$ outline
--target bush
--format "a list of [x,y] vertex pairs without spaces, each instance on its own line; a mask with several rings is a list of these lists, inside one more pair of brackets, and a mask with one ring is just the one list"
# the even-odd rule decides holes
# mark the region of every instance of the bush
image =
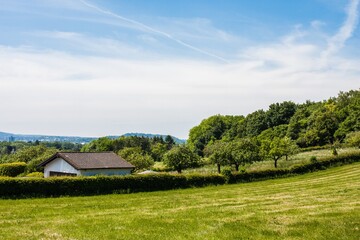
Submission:
[[42,172],[34,172],[27,174],[26,177],[29,177],[42,178],[44,177],[44,173]]
[[0,164],[0,176],[3,176],[14,177],[24,172],[26,167],[26,163],[22,162],[17,162],[13,163],[8,163]]
[[313,163],[319,162],[318,161],[316,156],[311,156],[310,158],[310,162]]
[[232,175],[232,171],[230,166],[228,166],[224,167],[221,171],[221,175],[222,175],[225,177],[227,184],[230,180]]

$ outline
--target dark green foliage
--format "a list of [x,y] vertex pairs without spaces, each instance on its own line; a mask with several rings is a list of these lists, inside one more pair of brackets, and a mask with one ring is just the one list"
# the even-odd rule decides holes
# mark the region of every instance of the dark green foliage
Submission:
[[152,175],[138,175],[128,176],[106,177],[90,177],[82,178],[78,177],[70,178],[47,178],[43,179],[39,178],[8,178],[0,179],[0,197],[26,197],[41,196],[45,197],[52,196],[73,196],[106,194],[117,193],[123,193],[166,190],[182,188],[197,187],[212,185],[224,184],[225,182],[224,178],[219,175],[186,175],[154,174]]
[[310,162],[313,163],[319,162],[318,161],[316,156],[311,156],[310,158]]
[[237,122],[242,120],[244,118],[241,116],[226,116],[216,115],[206,119],[202,121],[199,125],[192,128],[189,133],[189,138],[187,142],[190,148],[196,153],[200,156],[205,156],[203,151],[206,146],[211,142],[221,139]]
[[0,164],[0,176],[16,177],[18,175],[24,172],[26,167],[26,163],[22,162],[13,162],[15,163],[10,163]]
[[266,112],[262,110],[258,110],[246,116],[245,121],[245,126],[246,136],[254,137],[255,136],[259,135],[260,133],[268,128],[267,117]]
[[285,102],[270,104],[269,109],[266,113],[267,117],[267,127],[270,128],[280,125],[284,124],[288,124],[291,118],[294,114],[297,108],[296,104],[290,101],[283,101]]

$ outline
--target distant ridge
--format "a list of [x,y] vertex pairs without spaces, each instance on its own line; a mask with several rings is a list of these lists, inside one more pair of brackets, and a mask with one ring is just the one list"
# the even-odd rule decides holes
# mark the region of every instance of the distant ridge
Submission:
[[[4,132],[0,132],[0,141],[21,141],[32,142],[36,141],[45,142],[64,142],[81,143],[83,144],[88,143],[99,138],[95,137],[91,137],[69,136],[59,136],[37,135],[16,134]],[[112,139],[120,138],[118,137],[125,136],[134,136],[151,138],[156,137],[161,137],[165,138],[167,135],[156,134],[136,133],[127,133],[122,135],[116,136],[105,136]],[[172,136],[175,142],[180,144],[186,142],[186,140],[180,139]]]
[[[169,135],[155,134],[138,133],[127,133],[122,135],[123,136],[131,136],[144,137],[149,138],[158,137],[162,137],[164,139]],[[176,137],[170,135],[174,140],[176,143],[181,144],[185,143],[186,141],[187,140],[181,139],[180,139]]]

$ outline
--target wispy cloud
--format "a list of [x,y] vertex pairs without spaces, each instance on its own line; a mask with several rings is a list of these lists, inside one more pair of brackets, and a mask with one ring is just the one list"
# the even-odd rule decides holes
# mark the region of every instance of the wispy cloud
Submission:
[[346,12],[347,16],[345,21],[337,33],[328,40],[328,44],[326,49],[322,54],[322,59],[327,62],[328,57],[336,53],[341,49],[344,47],[345,43],[352,35],[357,26],[358,20],[358,8],[360,0],[350,0],[349,4],[347,7]]
[[153,33],[164,37],[176,42],[177,43],[183,46],[192,50],[208,56],[214,58],[223,62],[228,63],[228,60],[220,56],[216,55],[212,53],[199,48],[183,41],[165,32],[154,28],[148,25],[120,15],[112,12],[108,10],[106,10],[92,4],[91,4],[84,0],[78,0],[81,2],[85,5],[99,12],[130,23],[138,27],[144,31]]

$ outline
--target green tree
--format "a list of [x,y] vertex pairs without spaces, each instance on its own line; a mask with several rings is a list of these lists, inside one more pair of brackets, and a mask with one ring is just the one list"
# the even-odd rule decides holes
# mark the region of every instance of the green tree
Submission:
[[349,133],[346,137],[345,142],[351,146],[360,148],[360,131],[356,131],[358,132],[353,132]]
[[285,156],[287,158],[286,159],[297,152],[298,148],[295,142],[289,138],[287,137],[282,138],[278,138],[276,137],[270,142],[271,141],[266,141],[262,142],[262,147],[264,155],[271,158],[274,162],[274,167],[277,168],[277,164],[278,160]]
[[164,140],[167,146],[168,150],[169,150],[176,144],[173,138],[174,137],[172,137],[169,135],[168,134],[165,138],[165,140]]
[[230,164],[231,155],[230,154],[229,147],[229,143],[222,141],[216,141],[211,144],[210,144],[204,149],[205,156],[208,156],[211,162],[217,165],[217,169],[219,174],[221,173],[221,166],[228,165]]
[[270,104],[269,109],[266,113],[267,123],[269,128],[284,124],[288,124],[291,118],[294,114],[296,112],[296,108],[297,108],[296,104],[290,101],[283,101],[285,102]]
[[164,155],[168,150],[168,145],[163,143],[158,142],[154,144],[153,144],[151,148],[151,155],[155,161],[162,161]]
[[247,115],[245,119],[245,126],[246,136],[251,137],[253,137],[259,135],[260,133],[268,128],[266,112],[262,110],[259,110]]
[[119,151],[118,154],[119,155],[127,161],[134,165],[136,170],[148,169],[149,168],[154,165],[154,161],[152,157],[144,152],[140,147],[133,147],[131,148],[125,148]]
[[329,101],[317,110],[313,112],[309,119],[308,127],[306,132],[304,136],[307,146],[312,146],[329,144],[334,142],[334,134],[338,127],[339,122],[338,117],[336,113],[336,106],[333,102]]
[[204,150],[207,145],[211,142],[222,139],[223,136],[226,135],[227,131],[232,128],[233,124],[238,121],[239,117],[229,116],[216,115],[208,118],[202,121],[199,125],[192,128],[189,133],[189,138],[187,142],[191,150],[192,150],[200,156],[204,156]]
[[173,168],[179,173],[181,173],[183,169],[199,166],[199,157],[188,148],[189,147],[183,146],[175,146],[169,151],[164,155],[164,163],[169,167]]
[[238,170],[239,172],[239,166],[241,165],[250,164],[256,161],[260,161],[261,159],[260,150],[259,145],[256,139],[243,138],[238,140],[237,140],[230,143],[225,149],[230,157],[230,163],[234,164],[237,172]]

